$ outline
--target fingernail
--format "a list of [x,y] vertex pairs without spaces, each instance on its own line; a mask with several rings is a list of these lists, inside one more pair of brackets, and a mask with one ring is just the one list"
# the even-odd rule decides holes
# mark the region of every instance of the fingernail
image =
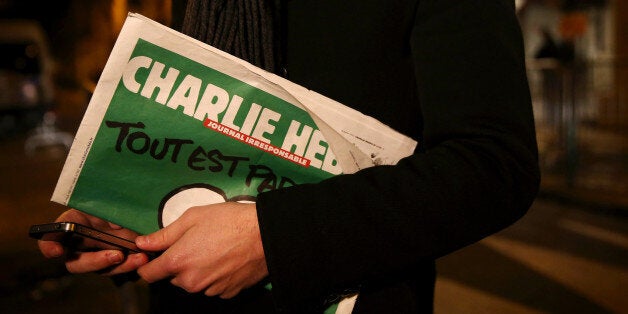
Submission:
[[108,259],[110,263],[117,264],[121,263],[123,260],[123,255],[120,253],[122,252],[114,251],[109,251],[111,252],[107,252],[106,256]]
[[137,236],[135,240],[136,245],[140,247],[144,246],[149,243],[148,242],[145,236]]
[[146,263],[147,260],[146,259],[144,254],[135,254],[134,261],[135,265],[139,267]]

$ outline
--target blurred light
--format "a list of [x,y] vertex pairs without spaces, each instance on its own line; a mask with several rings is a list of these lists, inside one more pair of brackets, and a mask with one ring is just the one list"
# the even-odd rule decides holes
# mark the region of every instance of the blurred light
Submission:
[[22,94],[26,105],[35,105],[37,104],[39,99],[38,95],[38,91],[37,87],[33,82],[27,81],[22,86]]

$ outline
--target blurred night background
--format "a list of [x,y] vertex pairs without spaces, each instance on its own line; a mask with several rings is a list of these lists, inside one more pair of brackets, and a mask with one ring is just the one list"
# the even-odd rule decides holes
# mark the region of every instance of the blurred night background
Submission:
[[[527,216],[508,229],[439,260],[435,302],[435,313],[628,313],[628,82],[628,0],[520,0],[517,6],[525,41],[528,71],[537,128],[542,176],[541,193]],[[28,226],[53,220],[65,209],[49,200],[76,130],[127,13],[136,12],[174,28],[172,14],[181,14],[185,0],[61,0],[48,2],[31,0],[0,0],[0,220],[0,313],[143,313],[146,307],[146,288],[143,282],[115,286],[109,279],[95,274],[69,275],[60,260],[45,260],[38,252],[35,241],[27,236]]]

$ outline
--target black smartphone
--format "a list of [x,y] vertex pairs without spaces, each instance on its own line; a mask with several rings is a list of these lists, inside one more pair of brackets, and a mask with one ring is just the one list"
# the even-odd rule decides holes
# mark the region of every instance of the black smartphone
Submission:
[[40,224],[32,225],[29,230],[29,236],[38,240],[53,241],[59,242],[70,247],[80,247],[83,238],[88,238],[102,242],[107,246],[104,249],[108,248],[121,250],[126,253],[138,253],[143,251],[138,248],[133,241],[116,236],[84,225],[72,222],[54,222],[52,223]]

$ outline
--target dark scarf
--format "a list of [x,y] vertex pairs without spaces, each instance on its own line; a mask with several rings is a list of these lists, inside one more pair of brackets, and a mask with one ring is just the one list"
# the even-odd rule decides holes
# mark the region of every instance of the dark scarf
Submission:
[[281,56],[280,13],[280,0],[188,0],[182,27],[182,32],[188,35],[211,45],[268,71],[278,73],[281,66]]

